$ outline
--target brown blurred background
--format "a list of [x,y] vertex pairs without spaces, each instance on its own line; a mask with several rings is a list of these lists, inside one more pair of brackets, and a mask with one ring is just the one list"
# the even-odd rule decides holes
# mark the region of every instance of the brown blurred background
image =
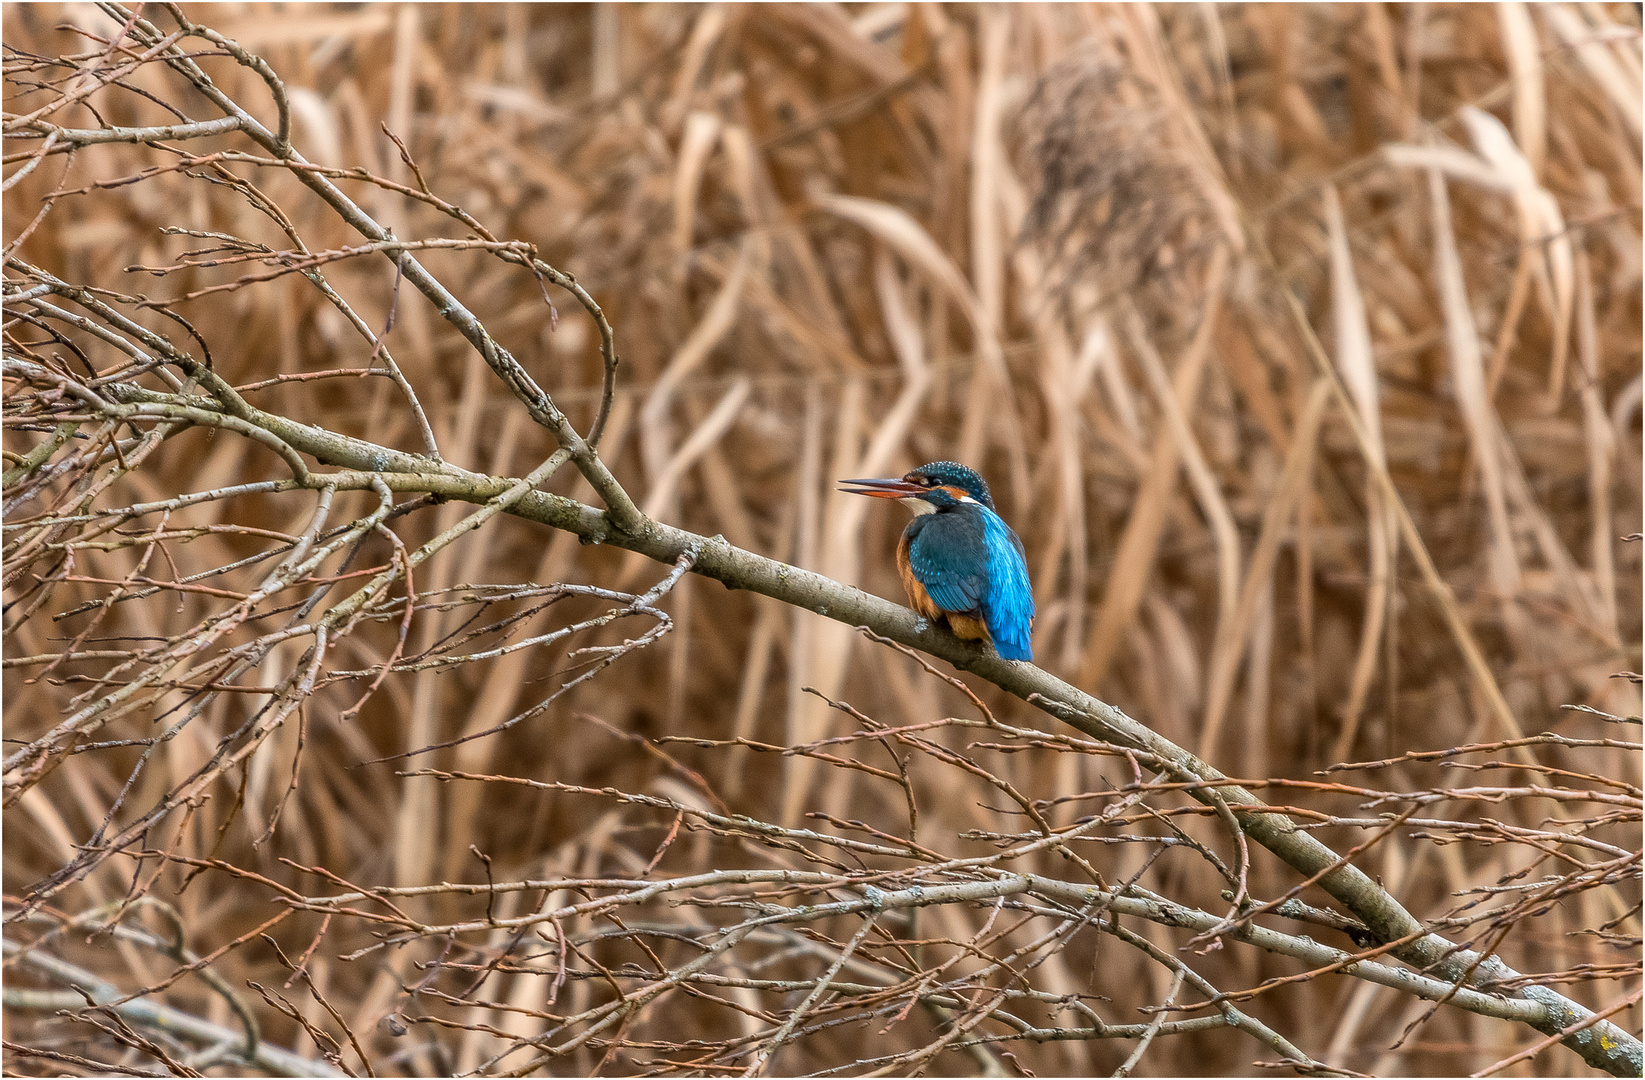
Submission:
[[[1562,703],[1637,714],[1641,625],[1641,523],[1640,21],[1635,5],[231,5],[187,9],[271,62],[292,95],[295,143],[310,160],[415,182],[380,123],[404,139],[428,188],[583,282],[614,324],[623,365],[603,459],[652,516],[901,600],[892,554],[903,511],[834,492],[836,477],[894,474],[943,457],[979,467],[1026,546],[1037,602],[1036,661],[1236,775],[1306,778],[1328,765],[1504,736],[1340,409],[1324,395],[1284,293],[1291,289],[1362,411],[1413,522],[1523,731],[1603,732]],[[688,577],[668,600],[677,631],[513,731],[442,753],[443,766],[637,790],[666,781],[666,767],[585,716],[627,732],[802,743],[845,729],[810,686],[891,724],[935,720],[967,707],[962,696],[840,624]],[[530,651],[455,673],[395,677],[347,732],[316,731],[303,785],[260,865],[279,854],[380,883],[474,879],[473,843],[519,876],[606,866],[615,825],[589,803],[550,795],[488,796],[347,764],[493,727],[544,695],[558,659]],[[167,262],[197,242],[159,234],[167,223],[279,239],[253,212],[180,181],[98,191],[53,214],[21,250],[62,276],[135,292],[151,287],[121,268]],[[390,339],[452,462],[488,473],[521,476],[553,450],[470,348],[415,296],[404,295]],[[557,329],[536,281],[481,254],[428,252],[424,258],[581,426],[591,417],[599,379],[598,336],[560,293]],[[299,276],[183,306],[230,382],[364,363],[369,350]],[[1263,1013],[1301,1025],[1353,1005],[1346,1026],[1317,1032],[1310,1049],[1363,1071],[1466,1072],[1514,1045],[1499,1025],[1443,1020],[1394,1053],[1407,1002],[1326,982],[1269,995]],[[431,566],[418,588],[482,581],[585,582],[641,591],[667,568],[504,519]],[[822,775],[814,760],[680,750],[739,811],[796,824],[809,811],[873,820],[890,796]],[[7,890],[48,873],[125,776],[85,770],[8,816]],[[386,381],[278,386],[257,396],[261,407],[415,452],[417,433]],[[156,455],[137,499],[281,474],[277,461],[239,441],[194,431]],[[1387,844],[1375,872],[1417,912],[1503,872],[1487,853]],[[138,146],[80,156],[69,184],[50,164],[5,196],[7,240],[30,221],[45,190],[128,174],[160,159]],[[6,43],[43,54],[74,49],[62,22],[112,27],[85,5],[7,4]],[[1163,1073],[1249,1072],[1250,1048],[1207,1037],[1161,1042],[1148,1067]],[[1050,755],[1002,764],[1022,791],[1041,798],[1102,786],[1086,758]],[[430,208],[363,185],[348,190],[401,238],[459,234]],[[315,250],[356,241],[288,176],[265,183]],[[391,264],[358,260],[334,266],[330,280],[381,327],[394,284]],[[325,976],[368,1026],[392,1006],[394,985],[332,961]],[[1041,1073],[1114,1068],[1125,1046],[1019,1049]],[[36,731],[66,698],[7,676],[7,721]],[[251,772],[245,810],[259,832],[293,752],[286,744]],[[977,804],[932,793],[925,810],[937,832],[981,823]],[[300,531],[307,506],[247,500],[244,521]],[[1088,956],[1074,966],[1102,993],[1151,976]],[[225,890],[187,901],[239,933],[254,925]],[[1041,713],[997,693],[983,695],[1005,720],[1051,727]],[[1257,982],[1268,962],[1248,951],[1205,961]],[[260,83],[225,67],[239,100],[268,113]],[[176,293],[229,278],[203,270],[151,286]],[[110,123],[161,122],[131,95]],[[1617,751],[1599,771],[1634,776],[1638,759]],[[1293,882],[1268,866],[1254,880],[1271,895]],[[551,488],[593,502],[567,469]],[[1185,427],[1161,405],[1174,379]],[[1563,950],[1563,923],[1538,940]]]

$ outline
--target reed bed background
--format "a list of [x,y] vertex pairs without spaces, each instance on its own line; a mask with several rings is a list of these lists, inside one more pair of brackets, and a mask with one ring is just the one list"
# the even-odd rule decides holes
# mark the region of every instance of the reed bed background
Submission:
[[[1237,777],[1329,781],[1399,792],[1475,781],[1421,760],[1321,778],[1320,769],[1547,732],[1613,745],[1538,749],[1542,766],[1637,784],[1635,730],[1562,705],[1637,716],[1640,637],[1641,402],[1640,21],[1634,5],[238,5],[186,9],[269,62],[291,95],[294,142],[311,161],[426,189],[580,281],[614,326],[621,366],[600,455],[649,516],[900,600],[892,554],[902,511],[835,492],[835,478],[892,474],[944,457],[980,467],[1026,547],[1038,605],[1036,661]],[[352,888],[709,871],[752,862],[735,829],[680,832],[676,814],[599,796],[608,788],[840,835],[884,836],[918,795],[918,832],[975,855],[1030,826],[998,790],[940,756],[992,737],[942,720],[992,714],[1005,726],[1056,728],[1030,705],[973,681],[979,700],[844,624],[686,574],[660,602],[673,628],[510,729],[415,759],[359,764],[496,728],[579,672],[560,644],[389,678],[355,715],[362,681],[331,683],[147,847],[234,867],[309,897],[344,887],[292,866],[327,868]],[[335,1038],[340,1062],[408,1073],[472,1069],[545,1024],[522,1011],[454,1009],[425,997],[456,935],[341,959],[373,944],[370,921],[308,910],[235,946],[212,966],[255,1005],[265,1038],[313,1057]],[[173,160],[153,147],[112,143],[45,160],[6,192],[5,238],[19,256],[71,282],[167,298],[236,281],[246,268],[192,266],[152,278],[126,268],[179,266],[203,243],[165,225],[279,241],[265,217],[224,188],[174,173],[43,202],[47,192],[109,181]],[[388,339],[447,460],[482,473],[519,477],[556,449],[480,358],[379,256],[329,263],[329,282]],[[1525,1029],[1329,976],[1272,988],[1243,1007],[1332,1067],[1442,1076],[1480,1069],[1535,1041]],[[600,335],[580,309],[486,251],[419,253],[585,432],[600,399]],[[1589,970],[1560,989],[1594,1009],[1634,996],[1611,1020],[1638,1032],[1638,826],[1625,815],[1589,830],[1634,854],[1614,880],[1526,914],[1501,951],[1520,971]],[[307,279],[288,274],[178,304],[230,384],[367,364],[370,349]],[[68,863],[121,797],[142,808],[209,757],[216,738],[186,736],[124,795],[133,749],[78,753],[7,804],[4,887],[15,899]],[[1438,916],[1526,871],[1538,856],[1462,825],[1541,826],[1549,806],[1518,797],[1443,804],[1460,831],[1393,830],[1359,861],[1418,916]],[[503,516],[417,571],[419,594],[483,583],[578,583],[643,594],[668,568]],[[196,957],[237,941],[276,914],[269,886],[200,865],[110,859],[50,900],[65,920],[108,909],[142,881],[176,911]],[[611,1044],[593,1040],[544,1066],[554,1073],[661,1071],[662,1043],[757,1033],[772,1002],[746,987],[673,996]],[[389,379],[291,380],[246,393],[263,410],[417,452],[418,424]],[[1086,995],[1108,1023],[1147,1023],[1173,975],[1142,949],[1075,938],[1036,970],[1051,994]],[[282,476],[278,459],[225,431],[173,437],[110,491],[112,506]],[[63,715],[93,669],[12,662],[60,652],[85,623],[8,618],[7,752]],[[1060,827],[1097,811],[1076,796],[1130,781],[1125,759],[1044,748],[988,756],[988,767]],[[761,1068],[810,1073],[927,1045],[943,1022],[918,1013],[811,1031]],[[915,1063],[936,1072],[1111,1073],[1135,1043],[1025,1040],[990,1053],[951,1048]],[[904,787],[822,755],[765,752],[850,735],[860,724],[831,701],[892,726],[930,724],[931,749]],[[1080,851],[1105,875],[1215,908],[1219,878],[1164,848],[1099,844]],[[86,5],[8,5],[6,47],[48,57],[91,49],[65,23],[108,37],[118,24]],[[1158,1038],[1138,1074],[1255,1074],[1252,1044],[1223,1029]],[[164,593],[105,612],[98,638],[162,640],[197,621],[209,597]],[[161,950],[67,934],[64,955],[120,987],[155,983],[174,967]],[[278,172],[255,178],[316,252],[359,243],[345,224]],[[348,192],[401,239],[462,235],[438,208],[362,182]],[[314,503],[247,494],[187,521],[300,535]],[[1232,942],[1191,962],[1217,987],[1249,987],[1299,967]],[[8,1002],[8,1039],[97,1057],[98,1037]],[[217,532],[166,549],[178,577],[252,555],[256,538]],[[529,1011],[560,991],[546,968],[495,972],[486,999]],[[986,904],[942,907],[923,928],[930,940],[970,941],[992,923]],[[189,977],[162,998],[234,1029],[228,997]],[[408,656],[467,631],[466,612],[427,610],[412,627]],[[141,549],[83,550],[79,573],[107,583],[135,572]],[[1321,378],[1293,302],[1352,395],[1359,432]],[[363,633],[343,667],[371,670],[394,648],[395,625]],[[606,609],[585,596],[528,613],[532,634]],[[400,775],[425,768],[571,784],[580,792]],[[406,520],[399,537],[411,549],[463,516],[455,504]],[[108,124],[172,123],[147,98],[109,97]],[[405,900],[428,926],[477,917],[461,897]],[[254,73],[227,64],[209,69],[236,101],[268,100]],[[1297,883],[1287,867],[1254,860],[1249,891],[1267,900]],[[1338,789],[1282,798],[1344,816],[1366,799]],[[1510,1071],[1563,1076],[1583,1066],[1557,1046]],[[63,582],[51,610],[105,598],[108,584]],[[623,620],[574,644],[614,647],[642,633]],[[527,892],[493,898],[505,918],[557,901]],[[226,730],[249,706],[226,693],[206,717]],[[86,1067],[8,1054],[11,1073]],[[1367,835],[1344,824],[1320,832],[1340,852]],[[14,72],[7,117],[38,106]],[[545,489],[593,499],[569,469]],[[1183,940],[1142,921],[1135,932],[1167,950]],[[1367,460],[1384,464],[1404,508],[1390,503]],[[7,450],[26,454],[40,436],[8,433]],[[850,747],[882,772],[897,755]],[[300,957],[314,992],[286,981]],[[283,993],[312,1030],[274,1007]]]

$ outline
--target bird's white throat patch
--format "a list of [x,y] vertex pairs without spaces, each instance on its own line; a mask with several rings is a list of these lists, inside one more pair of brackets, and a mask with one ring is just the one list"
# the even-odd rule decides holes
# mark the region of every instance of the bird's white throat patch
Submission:
[[920,497],[907,497],[898,500],[909,507],[915,515],[935,513],[937,508],[934,504]]

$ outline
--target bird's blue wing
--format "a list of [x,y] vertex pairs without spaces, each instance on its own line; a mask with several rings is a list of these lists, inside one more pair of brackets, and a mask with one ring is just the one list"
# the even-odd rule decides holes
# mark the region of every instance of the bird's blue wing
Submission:
[[988,559],[988,583],[981,604],[984,621],[1000,657],[1011,660],[1032,660],[1031,626],[1035,611],[1023,547],[1017,535],[997,514],[980,507]]
[[987,568],[988,549],[985,525],[970,514],[937,514],[915,519],[916,528],[910,540],[908,552],[910,569],[937,607],[945,611],[963,613],[975,612],[981,606],[988,587]]

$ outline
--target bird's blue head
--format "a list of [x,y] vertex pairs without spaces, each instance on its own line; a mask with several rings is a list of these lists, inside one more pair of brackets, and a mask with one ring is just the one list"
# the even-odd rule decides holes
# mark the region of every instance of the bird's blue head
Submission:
[[852,486],[840,489],[851,493],[902,500],[919,514],[953,509],[966,505],[967,501],[979,503],[992,511],[995,507],[986,481],[973,469],[952,461],[937,461],[908,472],[900,479],[867,479],[845,480],[840,483]]

